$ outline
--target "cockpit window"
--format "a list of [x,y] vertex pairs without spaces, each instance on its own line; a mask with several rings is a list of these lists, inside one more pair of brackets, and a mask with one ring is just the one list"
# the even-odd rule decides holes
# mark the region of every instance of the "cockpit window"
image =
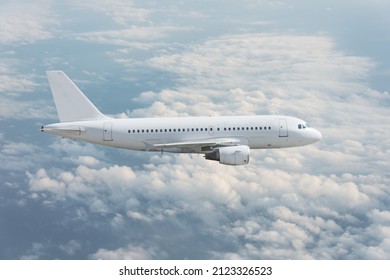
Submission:
[[311,127],[306,123],[302,123],[304,124],[298,124],[298,129],[303,129]]

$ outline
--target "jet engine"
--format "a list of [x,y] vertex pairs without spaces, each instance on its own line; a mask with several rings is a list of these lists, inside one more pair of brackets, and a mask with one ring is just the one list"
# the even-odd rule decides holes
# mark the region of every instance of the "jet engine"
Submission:
[[219,163],[229,165],[245,165],[249,163],[250,148],[247,146],[243,145],[239,145],[237,146],[231,146],[223,147],[216,149],[211,152],[205,154],[205,158],[209,160],[212,160],[219,161]]

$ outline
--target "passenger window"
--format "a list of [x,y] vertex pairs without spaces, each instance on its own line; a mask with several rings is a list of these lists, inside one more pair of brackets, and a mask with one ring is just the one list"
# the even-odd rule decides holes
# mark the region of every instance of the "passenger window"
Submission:
[[298,129],[301,129],[302,127],[302,125],[300,123],[298,126]]

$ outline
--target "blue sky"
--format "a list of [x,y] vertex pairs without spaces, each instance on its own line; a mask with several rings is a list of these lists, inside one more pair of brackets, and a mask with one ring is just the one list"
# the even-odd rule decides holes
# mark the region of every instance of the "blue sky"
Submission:
[[[0,259],[388,259],[390,250],[389,112],[390,60],[388,53],[390,26],[388,1],[239,1],[131,1],[117,0],[93,1],[0,1],[0,161]],[[61,69],[69,75],[103,113],[119,117],[150,117],[284,113],[304,119],[323,133],[324,138],[316,145],[284,150],[252,151],[250,164],[243,167],[230,167],[207,161],[197,155],[164,155],[112,149],[57,138],[40,133],[39,126],[58,121],[45,73],[49,69]]]

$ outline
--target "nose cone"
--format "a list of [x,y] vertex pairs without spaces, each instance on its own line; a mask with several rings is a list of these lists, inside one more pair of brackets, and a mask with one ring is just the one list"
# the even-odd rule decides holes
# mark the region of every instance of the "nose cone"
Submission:
[[322,139],[322,135],[318,130],[314,129],[312,129],[311,136],[311,138],[313,142],[314,143]]

